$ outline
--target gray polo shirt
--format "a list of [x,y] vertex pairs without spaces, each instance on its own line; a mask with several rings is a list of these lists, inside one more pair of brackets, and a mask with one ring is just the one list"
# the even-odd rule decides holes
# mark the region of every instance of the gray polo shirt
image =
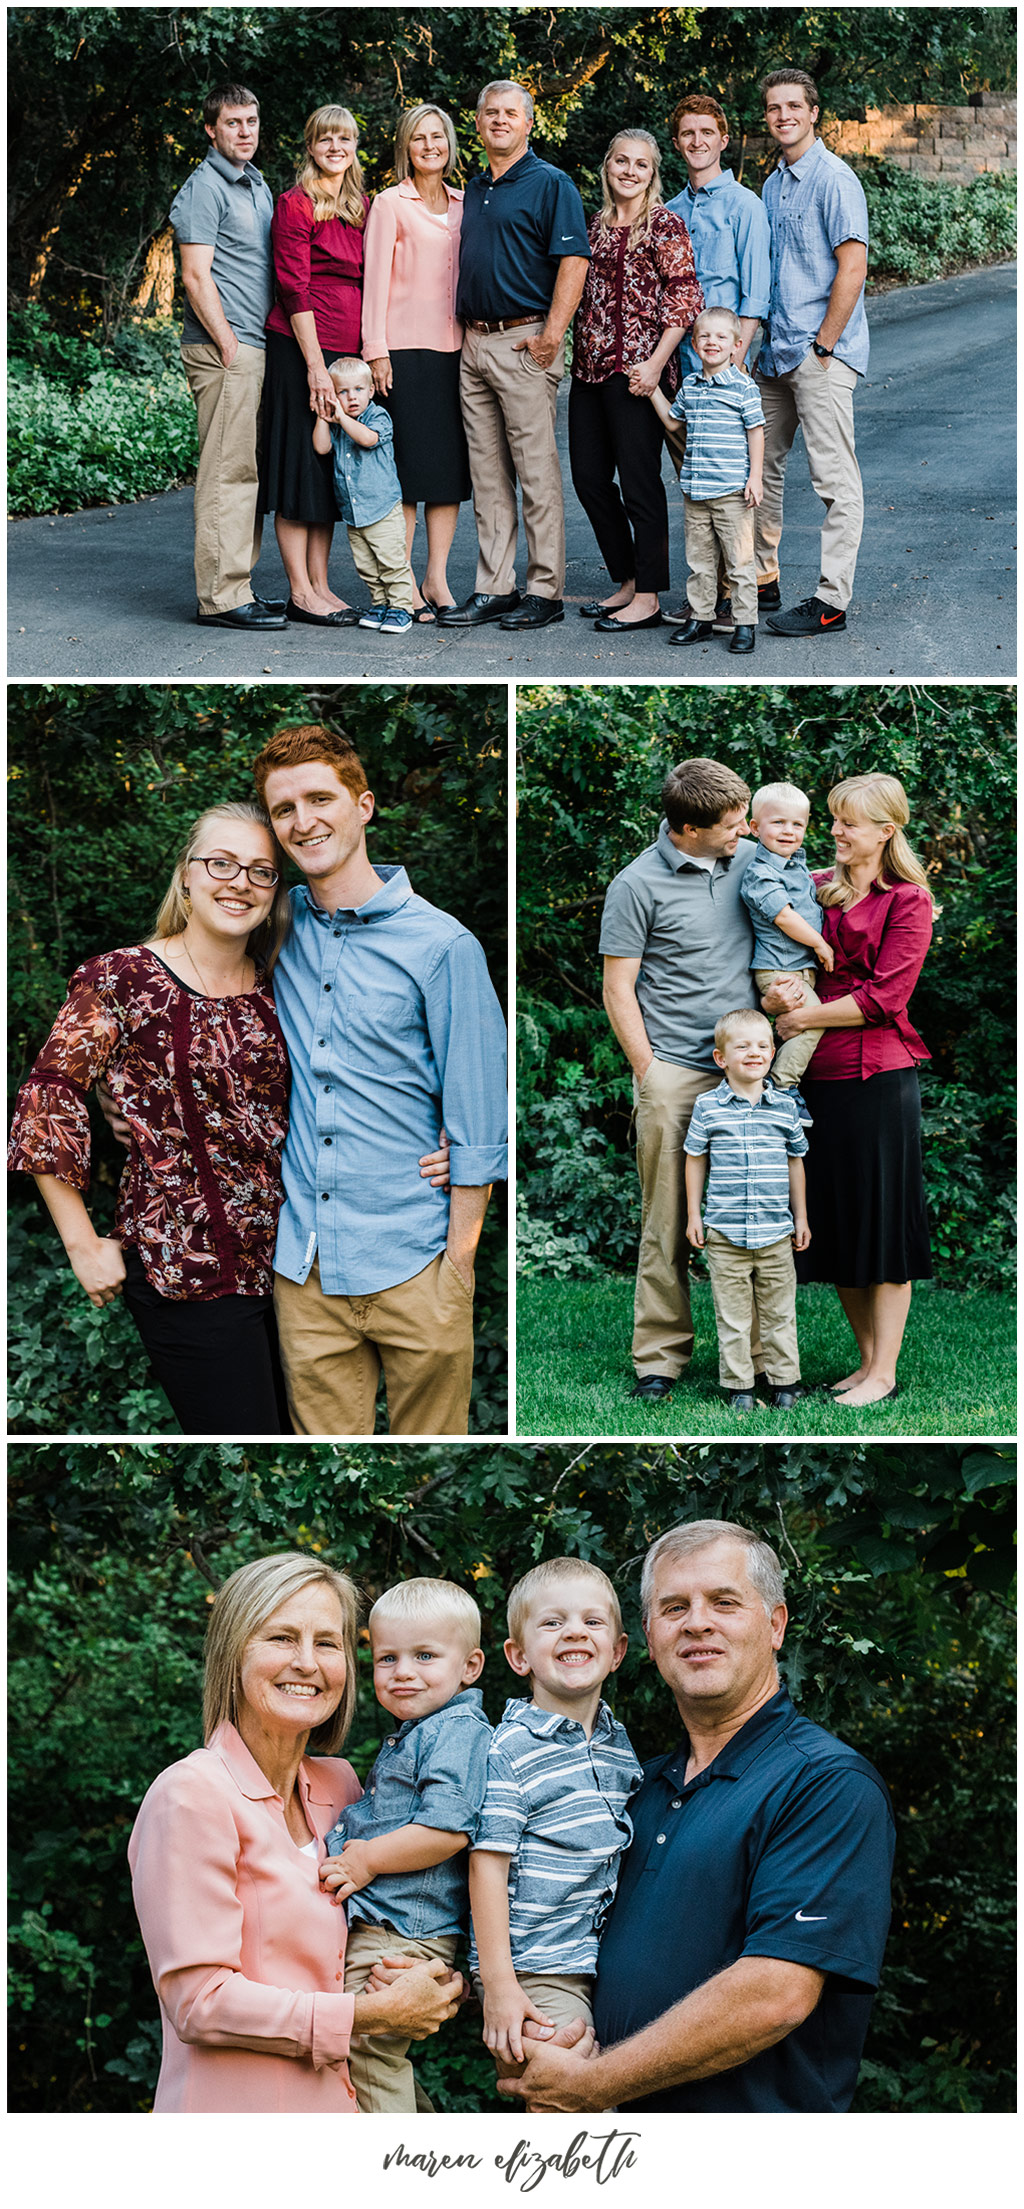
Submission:
[[657,841],[615,877],[606,895],[599,946],[601,954],[642,960],[635,990],[655,1056],[670,1063],[713,1069],[713,1030],[721,1015],[757,1004],[750,971],[753,937],[750,918],[739,892],[743,873],[759,846],[751,840],[742,839],[732,860],[717,860],[712,873],[688,859],[670,840],[667,821],[661,820]]
[[[270,235],[274,198],[260,171],[249,162],[240,170],[211,146],[203,162],[186,181],[172,203],[169,218],[179,243],[214,246],[212,273],[227,321],[241,344],[265,349],[264,325],[274,299]],[[210,336],[185,299],[183,344],[211,343]]]

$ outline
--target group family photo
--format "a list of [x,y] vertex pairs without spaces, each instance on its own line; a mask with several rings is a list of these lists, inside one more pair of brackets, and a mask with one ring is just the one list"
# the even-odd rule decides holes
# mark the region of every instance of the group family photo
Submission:
[[9,1413],[12,1431],[144,1431],[230,1435],[457,1435],[505,1428],[506,1296],[502,1200],[507,1169],[506,1028],[501,1003],[507,934],[504,847],[505,695],[488,689],[306,691],[254,685],[194,690],[124,685],[10,693],[9,1184]]
[[[27,301],[16,326],[15,513],[45,513],[48,494],[80,518],[47,543],[49,582],[37,579],[34,526],[14,527],[11,566],[71,629],[58,664],[30,603],[16,626],[17,673],[90,672],[100,605],[84,570],[102,513],[104,552],[122,558],[122,501],[191,476],[192,600],[182,541],[157,599],[132,596],[158,672],[173,672],[184,650],[209,672],[360,672],[401,667],[403,650],[502,673],[539,664],[562,674],[617,670],[630,631],[629,671],[666,674],[669,645],[709,676],[763,642],[774,676],[881,671],[876,657],[926,653],[921,672],[1012,673],[1012,591],[1002,539],[1013,485],[1002,428],[973,382],[942,429],[942,467],[963,466],[972,491],[951,537],[957,499],[934,500],[938,448],[917,444],[917,378],[940,309],[943,370],[977,365],[979,317],[1006,312],[1013,240],[1010,61],[988,11],[952,11],[948,29],[905,15],[884,35],[864,30],[868,10],[788,11],[620,11],[429,11],[418,29],[399,11],[369,11],[387,50],[372,61],[343,10],[330,19],[336,54],[309,60],[310,10],[178,10],[166,50],[157,8],[121,93],[87,94],[89,68],[120,67],[116,9],[68,58],[26,20],[15,46],[26,89],[44,74],[60,136],[84,149],[44,174],[27,148],[15,200],[14,267]],[[884,356],[871,434],[872,580],[857,592],[866,503],[855,426],[869,372],[868,276],[878,291]],[[118,406],[132,354],[148,367],[93,479],[48,452],[82,439],[81,410]],[[954,549],[970,560],[978,617],[951,652],[946,610],[928,604]],[[159,56],[166,135],[146,156],[131,105]],[[985,280],[895,306],[888,293],[915,271],[913,239],[932,278],[971,269]],[[113,200],[84,144],[116,134],[133,191]],[[168,489],[168,504],[123,524],[154,550],[190,502]],[[118,449],[149,446],[164,456],[119,492]],[[75,252],[88,256],[86,293],[70,294]],[[926,393],[932,420],[953,403],[942,384]],[[119,638],[132,626],[128,606],[107,608]],[[918,152],[922,104],[938,151]]]
[[649,2114],[993,2113],[1013,2108],[1010,1880],[1014,1448],[906,1444],[707,1451],[693,1446],[391,1446],[295,1446],[286,1480],[273,1446],[24,1444],[13,1467],[10,1538],[13,1667],[11,1808],[22,1837],[12,1865],[13,2108],[70,2113],[382,2114],[412,2151],[466,2139],[433,2117],[491,2112],[494,2149],[524,2135],[565,2145],[534,2113],[614,2113],[639,2141]]
[[520,688],[518,710],[517,1272],[518,1431],[524,1434],[1013,1432],[1013,877],[1001,826],[1015,786],[1014,694],[1006,689],[700,689],[618,686],[611,692]]

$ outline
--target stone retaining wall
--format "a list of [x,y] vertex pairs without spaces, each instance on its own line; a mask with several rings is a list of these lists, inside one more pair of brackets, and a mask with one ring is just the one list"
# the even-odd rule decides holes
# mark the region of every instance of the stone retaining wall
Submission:
[[[883,157],[893,165],[935,179],[958,184],[968,183],[984,172],[1014,173],[1017,166],[1016,130],[1017,102],[1013,96],[985,92],[973,95],[968,105],[945,107],[922,102],[866,110],[860,120],[826,122],[821,133],[829,148],[843,157],[870,156]],[[770,167],[774,148],[769,141],[748,137],[745,150],[747,158]]]

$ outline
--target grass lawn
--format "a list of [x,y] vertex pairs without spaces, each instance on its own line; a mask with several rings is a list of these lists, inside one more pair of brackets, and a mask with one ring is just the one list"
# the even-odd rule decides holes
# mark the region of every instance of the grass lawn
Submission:
[[[898,1398],[876,1408],[845,1409],[827,1395],[808,1395],[785,1415],[761,1403],[747,1416],[732,1413],[719,1389],[716,1341],[710,1287],[698,1278],[692,1286],[696,1348],[692,1363],[670,1398],[653,1405],[629,1400],[633,1281],[621,1273],[575,1281],[520,1276],[517,1293],[517,1429],[519,1436],[720,1435],[785,1439],[799,1436],[1015,1434],[1015,1302],[1011,1296],[985,1292],[963,1294],[928,1283],[916,1285],[900,1361]],[[798,1290],[797,1309],[804,1385],[809,1387],[845,1374],[856,1362],[853,1339],[833,1289],[814,1285]]]

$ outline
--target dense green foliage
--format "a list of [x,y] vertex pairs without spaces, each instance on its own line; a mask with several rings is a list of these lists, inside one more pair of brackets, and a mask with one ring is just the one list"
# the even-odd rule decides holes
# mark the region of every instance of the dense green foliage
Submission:
[[[677,1447],[389,1446],[373,1448],[17,1445],[12,1452],[11,1511],[12,2107],[24,2110],[138,2110],[148,2105],[159,2056],[155,2000],[132,1916],[124,1851],[135,1809],[155,1772],[199,1743],[201,1640],[213,1588],[238,1564],[266,1551],[296,1545],[350,1570],[368,1599],[398,1578],[426,1571],[472,1584],[484,1614],[485,1706],[495,1720],[512,1685],[500,1653],[507,1586],[540,1555],[594,1557],[617,1579],[631,1644],[614,1697],[641,1757],[656,1754],[675,1738],[678,1723],[665,1689],[645,1656],[636,1613],[640,1562],[650,1540],[679,1518],[728,1517],[754,1526],[778,1547],[787,1571],[791,1624],[784,1657],[787,1684],[806,1713],[852,1742],[877,1764],[892,1791],[899,1832],[892,1933],[857,2103],[863,2109],[997,2110],[1012,2107],[1010,1822],[1012,1778],[1013,1451],[932,1446]],[[442,2109],[498,2107],[471,2013],[420,2052],[423,2080]],[[348,1753],[364,1777],[382,1731],[365,1676]]]
[[1017,229],[1017,175],[983,174],[967,186],[951,185],[894,167],[883,160],[854,163],[867,197],[871,242],[869,259],[870,277],[875,281],[893,280],[909,283],[932,281],[963,267],[1015,254]]
[[[369,849],[382,860],[402,859],[420,893],[458,916],[480,939],[503,1002],[507,929],[505,849],[506,690],[483,686],[349,686],[311,690],[292,685],[140,686],[29,686],[9,693],[9,1082],[13,1091],[23,1079],[64,997],[67,978],[82,959],[147,934],[181,840],[194,819],[214,798],[251,796],[250,762],[275,727],[324,717],[353,737],[379,801]],[[145,1357],[127,1315],[119,1309],[96,1312],[88,1305],[27,1182],[16,1197],[11,1246],[10,1369],[14,1431],[143,1431],[155,1423],[166,1432],[170,1413],[148,1383]],[[505,1428],[506,1272],[503,1191],[497,1190],[485,1226],[478,1273],[474,1429],[486,1432]],[[91,1201],[100,1217],[109,1218],[122,1159],[97,1111]]]
[[177,359],[179,331],[167,323],[124,324],[109,347],[57,334],[43,308],[31,307],[13,316],[8,342],[8,511],[13,515],[68,510],[134,499],[161,491],[193,472],[198,452],[195,409]]
[[1012,1132],[1015,1054],[1013,960],[1017,894],[1013,847],[1008,833],[1015,773],[1013,692],[993,687],[679,687],[520,688],[518,1089],[520,1194],[528,1217],[516,1247],[525,1266],[574,1272],[633,1264],[638,1232],[636,1176],[627,1143],[630,1097],[629,1070],[601,1009],[598,931],[606,884],[656,833],[663,775],[679,758],[707,753],[734,768],[751,787],[779,777],[796,782],[811,798],[811,823],[805,847],[812,864],[827,864],[831,854],[826,793],[843,776],[878,768],[901,777],[911,804],[910,838],[927,868],[941,911],[911,1011],[933,1057],[922,1071],[926,1172],[937,1278],[959,1288],[1009,1285],[1013,1278]]

